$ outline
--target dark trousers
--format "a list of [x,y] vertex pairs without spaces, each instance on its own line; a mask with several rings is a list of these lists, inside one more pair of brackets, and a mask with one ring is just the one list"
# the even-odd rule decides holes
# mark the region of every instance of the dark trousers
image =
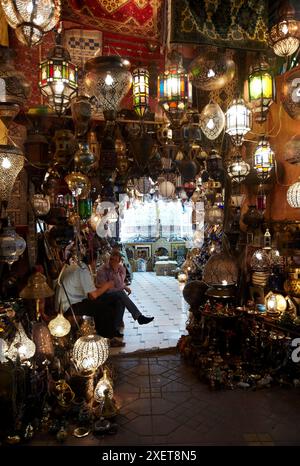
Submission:
[[[76,316],[88,315],[94,318],[96,330],[98,334],[106,338],[112,338],[115,334],[115,332],[119,325],[120,317],[122,321],[124,311],[124,307],[120,299],[117,295],[105,293],[105,294],[94,300],[87,299],[72,305],[73,310]],[[66,312],[70,314],[70,309]]]
[[140,315],[141,317],[141,313],[140,311],[124,290],[119,290],[121,291],[110,291],[104,294],[103,296],[109,296],[117,298],[122,304],[122,312],[120,311],[118,312],[117,319],[117,325],[116,329],[117,329],[122,325],[124,310],[127,309],[135,320],[137,320]]

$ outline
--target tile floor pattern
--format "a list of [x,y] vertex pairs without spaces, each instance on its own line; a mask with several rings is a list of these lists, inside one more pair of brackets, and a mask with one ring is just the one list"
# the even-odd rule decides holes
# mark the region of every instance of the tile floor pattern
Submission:
[[[300,388],[284,388],[280,387],[250,391],[244,389],[211,391],[208,386],[199,381],[194,368],[188,365],[174,350],[168,352],[154,353],[146,357],[135,355],[117,356],[110,359],[116,374],[114,393],[115,398],[121,410],[116,418],[119,429],[116,434],[96,437],[92,434],[82,439],[74,438],[70,432],[64,445],[99,446],[103,447],[151,445],[160,446],[231,446],[271,446],[275,445],[300,446],[299,430],[300,426]],[[47,435],[46,437],[35,437],[31,445],[57,445],[55,437]]]
[[178,340],[180,336],[187,333],[185,328],[188,315],[189,306],[182,297],[182,287],[174,277],[164,276],[156,276],[154,272],[135,272],[131,287],[132,293],[130,297],[145,316],[155,316],[154,321],[146,325],[140,325],[132,319],[131,315],[126,309],[124,315],[124,322],[125,324],[123,341],[125,342],[125,348],[111,348],[111,354],[113,355],[121,353],[125,354],[138,351],[169,348],[176,347]]

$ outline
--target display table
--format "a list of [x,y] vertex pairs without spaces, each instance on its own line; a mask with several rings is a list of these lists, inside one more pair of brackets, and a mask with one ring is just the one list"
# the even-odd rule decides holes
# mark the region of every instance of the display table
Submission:
[[172,271],[177,268],[177,262],[172,260],[160,260],[162,261],[157,261],[154,266],[154,270],[155,270],[157,276],[170,275],[172,275]]

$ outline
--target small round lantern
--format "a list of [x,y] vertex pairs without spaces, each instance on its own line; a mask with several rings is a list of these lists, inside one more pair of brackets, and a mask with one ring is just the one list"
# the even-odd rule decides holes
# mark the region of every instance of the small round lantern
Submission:
[[87,198],[90,192],[91,188],[91,184],[89,178],[85,175],[79,172],[73,172],[67,176],[66,175],[65,180],[69,188],[69,189],[74,197],[79,199],[79,198],[83,199]]
[[107,359],[109,354],[109,349],[107,339],[102,337],[98,335],[87,335],[81,337],[75,342],[73,350],[73,356],[75,364],[79,373],[86,374],[95,372],[99,366],[103,365]]
[[299,22],[295,18],[295,10],[293,6],[287,1],[283,1],[278,11],[278,15],[279,19],[277,23],[270,29],[268,36],[269,42],[274,51],[275,54],[281,57],[287,57],[291,55],[298,49],[299,45]]
[[63,337],[67,335],[70,331],[71,329],[71,323],[64,317],[62,313],[58,313],[58,315],[53,319],[49,322],[48,327],[50,332],[52,336],[57,337]]
[[213,140],[217,138],[221,133],[225,125],[225,116],[220,106],[216,103],[210,103],[205,106],[200,115],[200,127],[204,134],[208,139]]
[[289,187],[287,193],[287,201],[290,206],[294,208],[300,208],[300,180]]
[[35,213],[39,218],[39,216],[43,216],[48,214],[50,210],[50,201],[48,196],[44,196],[43,194],[34,194],[32,197],[32,205]]
[[219,89],[228,84],[233,78],[235,74],[235,64],[233,60],[229,58],[224,54],[220,54],[213,52],[209,52],[199,56],[193,60],[189,67],[189,78],[194,86],[205,91],[211,91]]
[[287,302],[283,295],[271,292],[270,292],[266,295],[265,300],[265,305],[267,310],[267,314],[272,315],[277,315],[283,313],[287,308]]
[[203,274],[203,281],[208,285],[214,287],[226,287],[236,285],[238,278],[238,268],[236,263],[233,257],[228,254],[224,252],[220,252],[211,256],[204,267]]
[[0,236],[0,262],[4,262],[10,265],[17,261],[24,252],[26,247],[26,243],[24,239],[16,233],[15,229],[11,225],[8,219],[8,226],[3,228],[3,232]]
[[152,185],[151,181],[149,177],[142,177],[138,179],[135,184],[135,188],[139,193],[144,194],[148,194],[150,191]]
[[268,253],[266,250],[260,249],[256,251],[255,251],[252,257],[250,262],[250,266],[253,271],[258,271],[258,272],[262,271],[266,271],[270,270],[271,266],[270,258]]
[[5,356],[15,362],[19,356],[21,361],[25,361],[33,357],[35,353],[36,349],[35,343],[27,336],[23,327],[20,321],[17,325],[17,331],[14,339],[8,349]]
[[240,154],[237,154],[232,160],[230,164],[229,164],[227,168],[228,174],[232,181],[235,182],[240,183],[246,178],[250,171],[250,165],[243,160]]

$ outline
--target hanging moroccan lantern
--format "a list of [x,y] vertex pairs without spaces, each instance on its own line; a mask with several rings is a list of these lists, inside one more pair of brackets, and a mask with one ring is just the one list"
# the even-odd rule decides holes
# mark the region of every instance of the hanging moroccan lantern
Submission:
[[61,34],[58,34],[56,38],[56,45],[49,52],[46,60],[40,63],[39,86],[41,92],[48,100],[49,106],[60,116],[64,113],[70,104],[71,99],[76,95],[78,87],[78,73],[77,66],[71,63],[71,58],[68,50],[61,45]]
[[282,86],[281,100],[284,109],[290,117],[296,120],[300,120],[300,66],[297,66],[290,71],[284,74],[284,80]]
[[0,202],[4,202],[7,203],[9,199],[12,190],[18,175],[22,169],[24,165],[24,157],[22,151],[17,146],[5,145],[0,145]]
[[159,193],[162,197],[166,198],[170,198],[174,195],[175,191],[176,188],[175,188],[174,184],[169,181],[163,181],[159,186]]
[[14,339],[8,349],[6,353],[6,357],[12,361],[16,361],[19,356],[21,362],[25,361],[33,357],[35,353],[36,349],[35,343],[27,336],[23,327],[20,321],[17,325],[17,331]]
[[72,172],[72,173],[66,176],[65,180],[73,196],[76,198],[86,199],[88,196],[90,192],[91,188],[91,183],[88,177],[85,175],[79,172]]
[[184,116],[188,107],[192,102],[192,87],[187,74],[182,65],[182,57],[176,56],[177,63],[173,62],[163,73],[158,76],[158,87],[157,92],[158,100],[170,121],[176,126],[180,124],[180,122]]
[[225,116],[220,106],[216,103],[210,103],[205,106],[200,115],[200,126],[204,134],[208,139],[213,140],[217,138],[221,133],[225,125]]
[[241,183],[247,176],[249,174],[250,170],[250,165],[243,160],[240,154],[236,154],[232,159],[230,163],[227,168],[227,171],[229,176],[233,182]]
[[48,196],[44,196],[43,194],[34,194],[31,199],[32,205],[36,216],[43,216],[48,214],[50,210],[50,200]]
[[293,208],[300,208],[300,181],[298,181],[290,186],[287,191],[287,201],[289,205]]
[[189,67],[189,78],[194,86],[205,91],[213,91],[222,88],[232,80],[235,74],[235,64],[233,60],[229,58],[224,54],[219,54],[215,52],[208,52],[208,53],[201,55],[192,61]]
[[232,141],[234,145],[238,146],[242,145],[244,136],[251,128],[251,113],[249,109],[242,98],[234,99],[230,105],[225,115],[226,117],[226,131],[231,137]]
[[60,19],[61,7],[61,0],[45,0],[41,1],[25,0],[0,0],[1,5],[7,22],[14,30],[15,28],[16,35],[20,42],[28,46],[36,45],[41,42],[45,34],[53,29]]
[[299,22],[295,18],[295,9],[290,5],[289,1],[284,1],[281,6],[278,12],[279,19],[277,23],[270,29],[268,36],[269,44],[273,49],[275,54],[282,57],[287,57],[293,54],[298,48],[300,43],[299,40]]
[[248,78],[248,86],[250,107],[251,107],[254,117],[257,122],[264,122],[267,118],[267,114],[269,107],[274,100],[275,96],[275,81],[272,74],[271,75],[269,64],[265,60],[261,60],[256,63],[251,68],[250,74]]
[[102,366],[106,361],[108,357],[109,353],[109,349],[107,339],[102,337],[98,335],[87,335],[79,338],[75,343],[73,349],[73,358],[77,369],[79,373],[86,374],[95,372],[99,366]]
[[149,71],[145,68],[140,67],[133,70],[132,74],[133,80],[133,107],[138,116],[142,119],[149,106]]
[[299,165],[300,163],[300,136],[295,136],[285,144],[284,148],[284,152],[285,160],[289,163],[295,165]]
[[85,88],[89,97],[96,97],[99,106],[107,119],[115,119],[120,104],[122,100],[128,92],[132,83],[132,76],[128,68],[128,61],[123,59],[119,56],[96,56],[96,57],[87,61],[85,65],[85,69],[86,73],[84,79]]
[[24,252],[26,247],[26,243],[24,239],[16,233],[15,229],[11,226],[10,219],[8,219],[8,226],[3,228],[3,232],[0,236],[0,262],[4,262],[10,265],[17,261]]
[[254,156],[254,165],[253,165],[258,177],[264,180],[270,176],[271,172],[274,167],[274,153],[270,146],[269,142],[264,139],[262,139],[259,143],[255,151]]

